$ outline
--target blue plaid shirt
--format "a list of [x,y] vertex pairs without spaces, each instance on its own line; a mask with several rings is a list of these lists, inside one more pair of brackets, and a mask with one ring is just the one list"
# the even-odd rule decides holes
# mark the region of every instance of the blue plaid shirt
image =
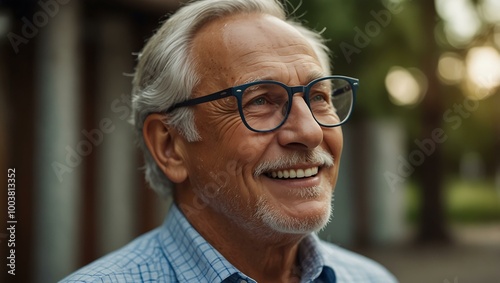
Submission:
[[[60,282],[194,282],[255,283],[256,281],[241,272],[230,263],[199,234],[190,224],[177,207],[173,205],[163,225],[156,229],[138,238],[124,247],[82,268]],[[395,278],[384,268],[376,262],[326,242],[320,240],[315,234],[311,234],[300,243],[299,250],[299,256],[301,260],[302,274],[301,282],[359,282],[386,283],[397,282]]]

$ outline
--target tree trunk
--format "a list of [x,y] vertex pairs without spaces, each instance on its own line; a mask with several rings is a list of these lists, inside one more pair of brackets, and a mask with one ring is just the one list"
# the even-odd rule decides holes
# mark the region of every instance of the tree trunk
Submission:
[[[446,228],[446,222],[444,208],[443,186],[444,180],[443,144],[435,143],[434,152],[427,155],[424,163],[421,167],[417,168],[418,173],[417,180],[422,190],[421,215],[418,239],[420,243],[444,243],[449,242],[450,237]],[[422,127],[420,141],[427,140],[432,140],[433,131],[442,127],[444,108],[443,108],[441,87],[436,75],[435,76],[439,55],[439,51],[433,36],[434,32],[437,15],[435,9],[434,0],[425,0],[421,2],[422,8],[421,14],[423,18],[420,20],[424,25],[424,34],[428,35],[428,39],[425,43],[422,64],[422,68],[428,79],[428,91],[422,103],[422,108],[421,123]]]

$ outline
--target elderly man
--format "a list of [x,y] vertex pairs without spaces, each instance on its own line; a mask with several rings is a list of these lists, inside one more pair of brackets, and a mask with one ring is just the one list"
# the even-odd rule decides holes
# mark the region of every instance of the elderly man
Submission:
[[72,274],[65,282],[395,282],[394,277],[385,269],[373,261],[320,240],[314,233],[326,225],[330,218],[332,195],[337,178],[343,142],[340,125],[346,121],[351,113],[358,81],[352,78],[330,75],[328,52],[319,35],[286,18],[282,5],[273,0],[208,0],[191,2],[171,16],[149,41],[141,53],[134,80],[134,122],[146,163],[146,178],[151,186],[161,194],[173,197],[174,202],[163,225],[119,250]]

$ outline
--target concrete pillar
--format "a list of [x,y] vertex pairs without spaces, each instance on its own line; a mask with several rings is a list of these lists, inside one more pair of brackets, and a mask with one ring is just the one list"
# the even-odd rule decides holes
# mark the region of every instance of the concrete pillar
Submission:
[[406,201],[406,186],[411,176],[405,177],[398,171],[400,166],[400,162],[399,156],[407,158],[406,149],[406,135],[402,124],[394,120],[379,120],[371,122],[369,127],[370,131],[371,141],[368,145],[370,148],[370,156],[366,156],[366,160],[370,163],[371,173],[369,177],[371,186],[370,189],[369,199],[372,200],[369,210],[370,211],[372,242],[379,245],[394,244],[400,243],[406,240],[407,226],[405,220],[407,208]]
[[[39,40],[37,79],[36,124],[35,157],[35,187],[34,191],[35,217],[35,277],[36,282],[56,282],[77,268],[79,256],[79,219],[81,187],[82,163],[87,150],[81,136],[80,81],[79,42],[80,36],[79,1],[74,1],[61,7],[55,15],[47,15],[46,23],[39,26],[38,40]],[[45,18],[40,17],[39,22]]]

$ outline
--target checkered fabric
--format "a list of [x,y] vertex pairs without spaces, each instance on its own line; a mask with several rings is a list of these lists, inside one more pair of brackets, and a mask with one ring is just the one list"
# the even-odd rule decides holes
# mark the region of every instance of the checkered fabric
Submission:
[[[229,262],[200,235],[190,224],[178,208],[173,204],[163,225],[156,229],[136,239],[124,247],[82,268],[61,281],[65,283],[74,282],[194,282],[255,283],[256,281],[242,273]],[[301,282],[311,282],[388,283],[397,282],[395,278],[384,268],[376,262],[327,242],[320,240],[315,234],[311,234],[300,243],[299,250],[302,272]]]

